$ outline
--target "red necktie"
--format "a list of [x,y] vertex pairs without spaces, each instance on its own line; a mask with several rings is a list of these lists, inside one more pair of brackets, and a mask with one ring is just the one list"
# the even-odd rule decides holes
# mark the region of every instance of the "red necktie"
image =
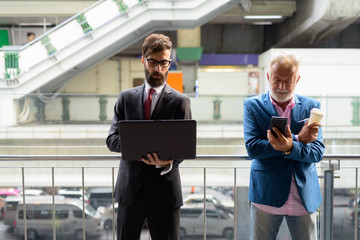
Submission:
[[145,119],[148,120],[150,119],[151,112],[152,98],[152,94],[154,93],[155,89],[151,88],[148,91],[148,95],[145,101],[144,106],[144,111]]

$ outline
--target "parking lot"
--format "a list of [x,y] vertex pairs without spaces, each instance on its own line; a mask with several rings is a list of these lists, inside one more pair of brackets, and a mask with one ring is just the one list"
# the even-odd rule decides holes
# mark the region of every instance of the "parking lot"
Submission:
[[[15,235],[12,227],[7,226],[3,224],[3,220],[0,220],[0,239],[3,240],[19,240],[20,238]],[[90,238],[92,239],[101,240],[113,240],[112,230],[105,230],[101,232],[101,233],[98,237],[94,238]],[[145,228],[142,232],[141,236],[141,240],[148,240],[150,239],[148,230],[146,229]],[[52,240],[53,238],[51,237],[49,238],[43,238],[40,240]],[[68,240],[68,238],[64,238],[67,240]]]
[[[351,220],[351,214],[352,208],[348,206],[349,203],[352,197],[348,195],[334,195],[334,201],[335,205],[334,210],[334,223],[333,228],[334,236],[334,240],[340,240],[345,239],[350,240],[354,239],[354,223],[352,218]],[[181,239],[186,240],[199,240],[203,239],[202,233],[203,229],[202,222],[204,217],[200,211],[198,214],[198,222],[191,222],[183,216],[181,219],[183,229],[188,225],[193,226],[191,230],[186,230],[188,231],[186,236]],[[191,205],[187,204],[184,205],[183,209],[189,211],[189,209],[200,209],[203,207],[203,203],[195,201],[203,201],[196,198],[203,195],[202,189],[200,189],[193,194],[190,194],[190,189],[184,189],[185,194],[184,199],[190,199],[195,203]],[[3,224],[3,220],[1,217],[0,222],[0,240],[17,240],[21,237],[16,236],[12,227]],[[231,194],[224,194],[218,189],[207,189],[207,195],[215,197],[222,203],[227,202],[231,202],[232,200]],[[111,229],[105,229],[100,232],[99,237],[93,237],[89,239],[108,240],[113,240],[113,235]],[[207,235],[207,239],[227,240],[232,238],[225,237],[218,233],[218,236],[212,235]],[[214,224],[210,218],[218,213],[213,211],[207,217],[207,228],[211,230],[210,224]],[[141,237],[141,240],[150,240],[148,229],[143,229]],[[232,220],[227,220],[226,221],[226,215],[223,220],[224,224],[231,224]],[[220,232],[224,229],[220,229],[221,224],[219,223],[214,227]],[[280,240],[290,240],[290,237],[282,235]],[[50,240],[53,238],[41,238],[41,240]],[[240,239],[246,239],[243,235]],[[194,215],[194,211],[189,213]],[[217,216],[217,218],[221,218],[221,216]],[[360,233],[358,233],[358,237],[360,237]],[[215,223],[219,221],[216,219]],[[212,209],[210,206],[208,209]],[[229,223],[225,222],[229,221]]]
[[[209,209],[207,215],[208,239],[230,239],[222,236],[226,226],[233,228],[233,216],[231,213],[232,220],[224,210],[228,209],[216,198],[218,198],[223,202],[229,202],[233,201],[231,196],[222,189],[208,189],[209,195],[206,196],[210,199],[207,205]],[[185,194],[184,199],[188,199],[188,203],[184,207],[198,212],[196,219],[192,218],[182,217],[181,222],[181,228],[185,234],[183,235],[182,239],[203,239],[203,233],[204,229],[203,222],[204,215],[203,210],[203,189],[197,187],[195,192],[190,191],[195,189],[185,188],[183,190]],[[39,226],[45,223],[49,223],[45,233],[50,236],[38,236],[37,239],[44,240],[52,240],[51,209],[51,205],[52,199],[51,195],[39,195],[37,196],[27,196],[26,199],[31,209],[27,207],[27,230],[31,224],[36,227],[36,231],[40,231]],[[66,194],[61,192],[64,196],[57,196],[55,208],[56,209],[57,239],[81,239],[81,233],[79,238],[75,238],[71,229],[71,235],[65,235],[65,232],[72,224],[68,226],[68,222],[76,222],[81,225],[82,219],[82,214],[74,217],[75,212],[69,208],[70,204],[66,203],[66,207],[58,203],[67,199],[77,199],[79,202],[82,197],[82,192],[67,191]],[[22,233],[24,230],[19,227],[19,223],[23,222],[22,218],[17,219],[7,220],[8,224],[4,224],[4,218],[0,218],[0,240],[9,240],[22,239],[22,237],[15,233],[17,231]],[[100,213],[102,225],[102,229],[99,231],[97,236],[90,236],[89,239],[108,240],[113,239],[113,235],[111,227],[104,227],[106,221],[112,219],[112,207],[110,212],[101,212],[100,208],[95,212]],[[101,190],[102,193],[96,195],[96,202],[92,198],[96,194],[89,194],[89,196],[85,196],[85,200],[92,205],[97,204],[100,206],[109,204],[109,202],[101,203],[111,195],[111,188],[110,195],[108,193],[109,189],[97,189],[97,193]],[[141,240],[150,239],[148,229],[144,228],[141,235]],[[17,196],[9,197],[8,202],[15,202],[22,201],[22,197]],[[16,205],[12,204],[15,211],[14,216],[22,215],[23,206],[18,211]],[[19,221],[15,230],[10,224],[15,220]],[[88,219],[89,212],[86,211],[86,221],[90,220],[96,215],[93,215]],[[232,229],[224,233],[232,235]],[[222,223],[221,230],[218,226],[220,222]],[[33,200],[35,205],[31,205]],[[38,210],[33,209],[37,206]],[[46,221],[40,224],[40,221]],[[189,194],[191,196],[186,198]],[[60,224],[63,226],[58,226]]]

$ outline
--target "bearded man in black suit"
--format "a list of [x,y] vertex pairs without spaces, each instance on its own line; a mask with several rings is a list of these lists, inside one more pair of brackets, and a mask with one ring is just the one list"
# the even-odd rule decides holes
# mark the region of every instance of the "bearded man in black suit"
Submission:
[[[118,240],[139,240],[144,220],[147,219],[151,237],[155,240],[175,240],[179,238],[180,217],[179,216],[180,208],[183,204],[179,171],[178,167],[182,160],[160,160],[156,152],[145,153],[141,161],[129,161],[121,160],[115,191],[116,202],[119,201],[117,235]],[[118,124],[118,120],[138,120],[191,119],[190,101],[188,97],[170,87],[166,82],[171,60],[172,43],[167,36],[160,34],[151,34],[145,40],[142,46],[142,53],[141,62],[144,67],[146,80],[143,85],[130,89],[121,92],[114,108],[114,115],[106,142],[109,149],[115,152],[121,152]],[[151,110],[144,110],[145,101],[150,93],[152,97]]]

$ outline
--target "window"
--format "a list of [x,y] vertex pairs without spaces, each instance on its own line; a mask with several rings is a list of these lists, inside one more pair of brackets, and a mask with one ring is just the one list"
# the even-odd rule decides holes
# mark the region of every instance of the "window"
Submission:
[[215,219],[219,218],[219,213],[215,211],[210,210],[206,210],[206,214],[207,218],[215,218]]
[[[82,218],[83,217],[82,213],[83,214],[82,210],[73,210],[73,214],[75,218]],[[90,217],[89,214],[88,215],[85,211],[85,219],[89,218]]]
[[56,210],[55,218],[58,219],[64,219],[68,218],[69,214],[69,210]]
[[74,210],[73,213],[75,218],[82,218],[82,211],[80,210]]
[[[27,210],[26,213],[26,219],[53,219],[51,218],[53,217],[52,210],[46,209],[37,209],[35,210]],[[58,219],[64,219],[68,218],[69,212],[68,210],[56,210],[55,214],[55,218]],[[18,214],[18,218],[21,219],[25,218],[23,217],[24,214],[23,210],[20,210]]]
[[201,214],[203,210],[201,209],[181,209],[180,216],[180,217],[189,218],[198,218]]
[[6,205],[6,210],[9,211],[15,211],[17,207],[18,203],[19,202],[7,202]]

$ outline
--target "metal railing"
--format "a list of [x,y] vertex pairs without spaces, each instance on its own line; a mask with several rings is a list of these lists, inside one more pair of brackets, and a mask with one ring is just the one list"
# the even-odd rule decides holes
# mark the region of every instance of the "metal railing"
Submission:
[[[51,185],[53,196],[53,210],[55,207],[54,193],[55,187],[55,174],[54,169],[59,168],[71,168],[74,161],[99,162],[104,165],[104,161],[111,164],[105,164],[111,168],[111,186],[114,191],[115,175],[115,170],[118,166],[119,161],[121,157],[117,155],[58,155],[7,155],[9,156],[0,155],[0,168],[21,168],[21,177],[22,189],[26,189],[26,176],[24,170],[27,168],[34,168],[41,162],[49,162],[47,167],[51,168]],[[318,169],[322,170],[319,176],[324,197],[322,206],[320,208],[320,239],[323,240],[333,239],[334,182],[334,179],[338,177],[334,172],[340,169],[340,161],[349,161],[360,160],[360,155],[351,154],[353,155],[325,155]],[[237,191],[238,187],[237,170],[242,169],[248,170],[249,166],[238,165],[240,162],[249,161],[249,157],[245,155],[199,155],[195,161],[189,160],[194,163],[198,161],[202,162],[201,166],[180,166],[181,169],[197,168],[203,170],[203,199],[207,198],[207,178],[212,175],[207,173],[213,169],[233,169],[233,173],[234,205],[234,239],[238,239],[238,234],[237,229],[239,216],[238,215],[238,196]],[[84,196],[85,183],[84,179],[85,175],[86,164],[82,163],[80,167],[81,169],[81,186]],[[354,230],[354,239],[357,239],[358,213],[358,207],[355,203]],[[356,169],[355,180],[355,196],[358,196],[358,167],[354,166],[344,167],[344,169]],[[56,240],[55,209],[52,213],[53,229],[53,239]],[[83,211],[82,219],[83,233],[83,239],[86,239],[85,211]],[[24,203],[24,223],[25,227],[24,234],[24,240],[28,239],[26,228],[26,206]],[[227,161],[231,163],[223,166],[212,166],[212,163],[219,162],[218,160]],[[204,230],[203,234],[205,240],[207,236],[206,221],[206,216],[204,213]],[[63,166],[59,167],[57,163],[58,161],[70,163],[70,166]],[[4,166],[3,163],[16,163],[15,166]],[[85,198],[82,198],[83,210],[85,209]],[[207,206],[206,201],[203,201],[203,207],[206,211]],[[113,229],[115,229],[115,217],[113,212]],[[115,231],[113,230],[113,239],[115,239]],[[23,199],[25,204],[26,198],[24,194]],[[114,200],[112,200],[112,205],[114,209]],[[206,162],[206,166],[202,165]],[[29,162],[31,166],[27,166]],[[114,192],[112,192],[112,196],[114,196]]]

